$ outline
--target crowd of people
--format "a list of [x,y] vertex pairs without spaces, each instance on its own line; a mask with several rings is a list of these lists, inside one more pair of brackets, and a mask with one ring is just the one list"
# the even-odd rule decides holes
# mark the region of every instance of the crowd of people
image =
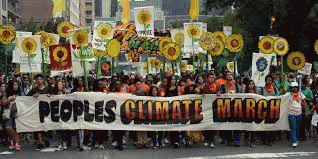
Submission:
[[[154,75],[149,75],[144,78],[140,75],[132,73],[128,75],[120,73],[110,78],[95,79],[91,76],[88,81],[89,86],[87,86],[90,92],[118,93],[131,93],[138,96],[169,97],[191,94],[215,94],[219,96],[226,93],[246,93],[259,94],[265,96],[270,96],[287,95],[291,97],[288,110],[288,116],[291,132],[287,136],[290,140],[293,147],[297,146],[299,140],[305,140],[309,137],[308,132],[311,131],[313,114],[317,111],[318,106],[316,101],[318,97],[318,80],[316,75],[309,76],[305,76],[299,81],[294,73],[285,73],[282,80],[279,71],[272,71],[265,79],[266,83],[264,87],[256,87],[254,82],[246,72],[243,76],[234,77],[232,73],[224,67],[219,74],[212,70],[205,74],[183,72],[180,77],[175,75],[170,72],[166,72],[162,78],[160,74]],[[5,75],[1,76],[0,83],[0,90],[1,122],[2,126],[1,137],[4,144],[7,143],[9,150],[21,150],[19,133],[16,130],[15,119],[19,117],[16,105],[14,102],[17,96],[32,96],[36,98],[40,95],[44,94],[50,96],[68,94],[75,92],[84,92],[86,91],[83,77],[72,77],[71,75],[46,78],[43,75],[39,74],[32,78],[30,74],[14,75],[11,80],[6,80]],[[97,149],[105,149],[104,141],[111,140],[116,149],[123,150],[125,145],[128,141],[124,140],[124,136],[129,136],[129,138],[137,148],[155,148],[162,147],[170,143],[174,148],[178,148],[182,142],[186,145],[190,144],[186,139],[192,133],[180,131],[125,131],[115,130],[111,131],[103,130],[64,130],[33,132],[37,151],[47,147],[57,146],[57,150],[65,150],[72,146],[71,144],[72,136],[76,136],[78,146],[80,151],[86,150],[94,147]],[[221,144],[225,144],[235,146],[241,146],[241,139],[243,132],[246,143],[252,147],[256,147],[256,141],[260,140],[266,145],[271,146],[275,140],[279,140],[283,137],[281,131],[241,131],[235,130],[231,131],[227,130],[222,131],[208,130],[204,130],[193,134],[202,134],[204,137],[202,144],[215,149],[215,135],[219,135],[222,140]],[[54,137],[58,139],[59,143],[52,143]],[[300,87],[297,83],[301,83]]]

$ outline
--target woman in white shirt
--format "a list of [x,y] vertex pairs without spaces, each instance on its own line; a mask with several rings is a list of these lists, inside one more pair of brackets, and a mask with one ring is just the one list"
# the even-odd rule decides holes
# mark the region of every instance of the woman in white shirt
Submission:
[[302,115],[302,110],[306,110],[301,108],[304,107],[305,107],[306,104],[304,99],[306,98],[299,90],[298,83],[296,82],[292,82],[291,85],[291,92],[289,92],[285,95],[290,96],[288,114],[289,123],[291,131],[290,138],[293,147],[297,147],[298,145],[299,133],[299,129],[302,118],[301,113]]

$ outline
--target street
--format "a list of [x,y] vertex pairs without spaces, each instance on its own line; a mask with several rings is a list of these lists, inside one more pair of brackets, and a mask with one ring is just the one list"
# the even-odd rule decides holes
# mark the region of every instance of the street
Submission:
[[[300,142],[298,148],[292,148],[287,140],[276,142],[271,146],[262,145],[259,141],[254,148],[244,145],[243,142],[241,147],[228,146],[218,143],[215,144],[217,148],[211,149],[213,148],[204,147],[203,144],[196,144],[191,147],[193,148],[187,148],[181,145],[177,150],[171,147],[167,147],[155,149],[136,149],[130,142],[123,151],[119,151],[113,148],[110,142],[105,143],[106,146],[104,150],[100,150],[94,149],[81,152],[76,148],[75,149],[76,141],[73,145],[73,147],[68,150],[51,152],[47,149],[42,151],[36,151],[31,142],[22,144],[22,149],[20,152],[10,151],[2,146],[0,148],[0,158],[21,158],[25,159],[32,158],[52,158],[56,159],[61,158],[74,158],[79,159],[83,158],[106,159],[150,159],[148,158],[157,159],[206,159],[233,158],[286,158],[309,159],[318,158],[318,140],[311,139],[309,140]],[[44,151],[48,150],[48,152]]]

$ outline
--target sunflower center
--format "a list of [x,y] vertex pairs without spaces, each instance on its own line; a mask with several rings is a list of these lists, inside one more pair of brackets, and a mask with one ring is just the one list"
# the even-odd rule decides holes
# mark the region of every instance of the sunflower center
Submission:
[[41,35],[40,40],[42,44],[44,44],[46,40],[46,37],[43,35]]
[[33,44],[31,42],[27,42],[26,45],[25,45],[27,50],[32,50],[33,48]]
[[215,47],[213,49],[214,52],[219,50],[220,49],[220,45],[219,44],[215,44]]
[[301,63],[301,59],[299,57],[295,57],[294,59],[293,57],[292,63],[296,66],[297,66]]
[[159,65],[159,62],[154,62],[154,65],[157,65],[155,66]]
[[62,51],[58,51],[57,53],[57,57],[62,58],[64,56],[64,52]]
[[206,45],[210,45],[212,43],[212,39],[207,37],[204,39],[204,41]]
[[168,54],[171,56],[174,56],[176,53],[176,49],[172,47],[171,46],[168,50]]
[[78,35],[77,38],[78,43],[82,44],[85,40],[85,37],[82,35]]
[[267,41],[265,43],[264,41],[263,47],[265,50],[269,50],[271,47],[271,43]]
[[277,45],[277,49],[281,51],[284,50],[284,46],[285,47],[283,42],[279,42]]
[[102,35],[107,35],[108,33],[108,29],[104,28],[101,30]]
[[231,40],[231,46],[234,48],[238,47],[239,43],[240,42],[236,39],[232,39],[234,40]]
[[191,35],[194,36],[197,34],[197,30],[195,29],[191,29],[190,32]]
[[61,30],[62,30],[62,33],[67,34],[69,29],[69,27],[67,26],[63,26]]
[[11,36],[11,32],[8,30],[4,30],[2,34],[2,35],[4,38],[5,39],[9,38]]
[[179,42],[182,42],[182,37],[178,36],[180,37],[177,38]]
[[142,14],[141,17],[142,22],[146,22],[148,19],[148,18],[146,14]]

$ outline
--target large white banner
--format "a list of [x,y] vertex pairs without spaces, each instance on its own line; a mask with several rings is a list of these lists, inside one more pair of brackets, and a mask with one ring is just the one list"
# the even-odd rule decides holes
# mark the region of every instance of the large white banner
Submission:
[[92,48],[95,49],[101,50],[105,51],[106,49],[106,40],[108,39],[112,39],[113,37],[114,28],[116,25],[117,24],[113,21],[95,21],[94,27],[94,31],[92,39]]
[[134,8],[135,21],[136,29],[137,32],[139,36],[152,37],[154,37],[154,17],[155,19],[154,10],[154,6],[148,6],[146,7],[138,7]]
[[28,132],[54,130],[69,129],[113,130],[125,130],[154,131],[159,130],[164,131],[181,130],[185,131],[196,130],[248,130],[253,131],[276,130],[289,130],[287,109],[291,98],[288,96],[266,97],[254,94],[226,94],[218,96],[214,95],[188,95],[173,97],[158,97],[136,96],[129,94],[112,94],[89,92],[87,93],[74,93],[69,95],[51,96],[43,95],[37,98],[24,96],[16,98],[16,102],[19,116],[16,120],[17,132]]

